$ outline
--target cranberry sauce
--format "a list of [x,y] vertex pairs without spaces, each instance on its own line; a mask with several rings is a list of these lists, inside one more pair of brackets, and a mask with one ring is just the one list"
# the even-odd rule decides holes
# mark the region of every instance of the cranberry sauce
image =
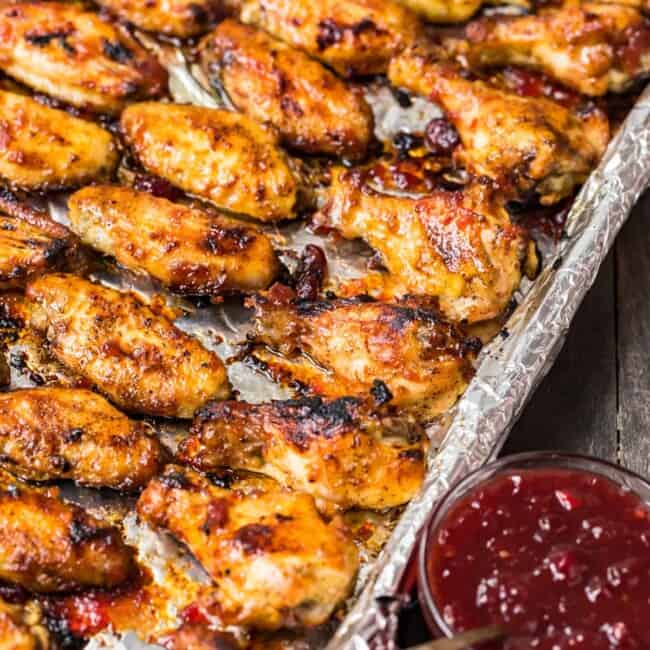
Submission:
[[505,641],[489,646],[515,650],[534,648],[542,650],[633,648],[650,649],[650,510],[639,497],[602,475],[579,469],[535,468],[531,469],[506,469],[470,490],[449,509],[428,539],[426,561],[428,587],[439,614],[452,631],[461,631],[501,622],[509,635]]

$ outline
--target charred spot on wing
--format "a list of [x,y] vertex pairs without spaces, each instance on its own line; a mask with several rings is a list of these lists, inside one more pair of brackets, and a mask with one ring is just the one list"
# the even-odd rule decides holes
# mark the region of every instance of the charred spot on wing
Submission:
[[235,541],[239,544],[246,555],[252,555],[264,553],[269,549],[272,543],[273,535],[273,529],[269,526],[262,524],[248,524],[237,530],[234,536]]
[[118,41],[111,41],[107,39],[102,39],[102,50],[105,56],[117,63],[125,64],[130,62],[133,58],[134,54],[128,47]]
[[250,230],[244,227],[229,228],[225,228],[217,224],[211,224],[210,229],[203,242],[205,249],[216,255],[221,255],[234,254],[245,249],[253,240],[254,236]]
[[399,458],[416,462],[421,462],[424,458],[424,453],[422,449],[407,449],[399,452]]
[[55,30],[57,31],[43,33],[33,32],[27,33],[24,38],[30,43],[38,47],[45,47],[55,40],[59,41],[61,47],[67,52],[71,54],[75,54],[75,49],[67,41],[68,36],[69,38],[71,32],[68,30]]
[[238,477],[232,469],[224,468],[219,470],[208,473],[207,477],[214,485],[223,489],[231,489],[236,482]]
[[174,470],[172,471],[168,471],[157,479],[160,484],[169,489],[189,489],[193,486],[191,482],[183,471]]
[[379,379],[375,379],[370,390],[372,396],[375,404],[378,407],[386,404],[393,399],[393,395],[386,384],[386,383]]
[[332,19],[329,18],[318,22],[318,33],[316,41],[320,50],[322,51],[340,42],[343,38],[345,28],[339,25]]
[[75,545],[81,544],[90,540],[106,539],[107,540],[111,538],[113,532],[111,528],[107,527],[100,527],[87,523],[82,516],[75,516],[72,520],[69,527],[70,540]]

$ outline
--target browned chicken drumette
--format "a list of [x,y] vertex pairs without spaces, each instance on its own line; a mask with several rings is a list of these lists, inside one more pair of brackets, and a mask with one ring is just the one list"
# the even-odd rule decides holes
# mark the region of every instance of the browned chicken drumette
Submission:
[[457,43],[458,51],[464,55],[471,67],[511,64],[525,66],[542,72],[583,94],[596,96],[625,90],[636,80],[650,73],[650,22],[636,9],[615,4],[589,3],[543,9],[534,15],[514,17],[482,18],[469,24],[466,28],[467,42]]
[[295,217],[297,180],[283,151],[278,147],[278,137],[275,131],[259,124],[245,115],[226,110],[187,105],[146,102],[129,106],[121,115],[121,126],[126,139],[140,163],[150,172],[165,179],[187,192],[209,201],[221,208],[251,216],[264,222]]
[[113,587],[123,582],[133,575],[136,569],[132,549],[124,544],[117,529],[100,521],[75,505],[62,501],[56,488],[45,489],[32,487],[20,481],[4,470],[0,470],[0,579],[38,593],[59,592],[91,587]]
[[276,37],[322,61],[344,76],[380,74],[385,72],[391,57],[416,39],[420,31],[420,24],[417,16],[393,0],[321,0],[314,2],[307,0],[240,0],[240,18],[243,22],[255,25]]
[[58,479],[71,479],[79,484],[94,487],[107,487],[120,490],[132,490],[143,486],[160,470],[164,455],[162,446],[144,423],[132,421],[101,397],[88,390],[50,387],[23,389],[0,394],[0,464],[21,478],[39,481]]
[[285,144],[305,152],[329,154],[353,159],[363,157],[373,133],[372,113],[360,93],[352,90],[324,66],[301,51],[289,46],[260,30],[229,19],[223,22],[203,40],[200,48],[202,64],[207,76],[221,84],[236,107],[259,122],[268,122],[278,129]]
[[379,509],[400,505],[410,500],[419,488],[424,476],[424,455],[428,444],[424,430],[413,421],[366,412],[361,399],[345,398],[329,401],[317,397],[262,404],[229,401],[210,405],[198,412],[193,424],[190,437],[180,442],[178,459],[203,471],[211,471],[225,466],[263,473],[274,478],[283,485],[312,495],[316,499],[347,508],[352,507]]
[[365,297],[317,302],[291,299],[275,286],[267,296],[255,298],[256,318],[255,341],[269,347],[280,355],[258,347],[254,353],[279,380],[291,379],[304,385],[314,393],[330,398],[353,396],[378,404],[389,401],[391,405],[413,411],[427,419],[449,407],[463,391],[472,375],[477,342],[469,338],[457,327],[443,320],[436,311],[425,305],[375,302]]
[[318,513],[311,496],[277,489],[244,491],[219,487],[192,469],[169,466],[161,477],[154,479],[141,495],[137,507],[139,517],[154,526],[165,529],[186,545],[217,585],[215,597],[219,616],[224,623],[271,629],[320,625],[327,620],[335,608],[350,593],[358,566],[358,554],[346,528],[337,517],[327,524]]
[[459,68],[451,63],[438,61],[439,52],[415,47],[392,60],[388,76],[393,84],[429,98],[440,104],[459,133],[462,146],[456,158],[475,174],[491,177],[505,190],[521,193],[537,191],[543,204],[551,204],[571,194],[575,187],[583,182],[598,163],[609,140],[608,118],[596,108],[585,114],[578,114],[544,97],[521,97],[495,87],[483,81],[467,79]]
[[91,186],[76,192],[69,200],[69,217],[72,229],[84,243],[114,257],[123,266],[134,271],[147,273],[175,292],[194,295],[215,295],[225,291],[265,289],[269,286],[279,271],[279,264],[270,241],[263,233],[248,224],[169,201],[144,192],[117,186]]
[[47,628],[42,624],[41,613],[35,602],[30,602],[25,605],[11,604],[0,598],[0,650],[54,650],[56,646],[52,645],[50,635]]
[[195,410],[211,400],[228,398],[230,389],[224,365],[216,354],[204,348],[198,340],[184,333],[163,316],[144,304],[133,295],[104,287],[73,275],[63,274],[49,274],[32,281],[26,288],[27,303],[17,308],[28,326],[45,336],[49,350],[56,359],[75,373],[93,384],[113,402],[127,411],[167,417],[191,418]]
[[104,113],[118,113],[128,102],[160,96],[166,88],[167,76],[160,64],[123,30],[108,23],[92,12],[83,10],[78,4],[52,1],[40,2],[5,2],[0,9],[0,69],[24,84],[74,106]]

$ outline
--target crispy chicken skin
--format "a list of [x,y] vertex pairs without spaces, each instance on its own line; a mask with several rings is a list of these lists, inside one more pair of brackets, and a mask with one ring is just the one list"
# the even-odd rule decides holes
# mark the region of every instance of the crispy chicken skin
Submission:
[[[535,15],[515,17],[483,18],[469,24],[466,29],[467,43],[465,54],[471,67],[511,64],[526,66],[541,71],[583,94],[597,96],[602,95],[609,91],[620,92],[629,87],[634,81],[650,73],[650,23],[635,8],[595,3],[584,3],[580,6],[567,6],[542,10]],[[459,48],[465,50],[464,43]]]
[[45,489],[32,487],[20,481],[4,470],[0,470],[0,579],[39,593],[61,592],[87,587],[113,587],[127,580],[136,571],[132,549],[124,544],[117,530],[92,516],[79,507],[61,500],[57,488]]
[[4,184],[14,189],[29,191],[45,191],[63,189],[78,186],[90,181],[107,178],[114,170],[118,161],[118,152],[112,136],[108,131],[90,122],[76,118],[63,111],[50,108],[24,95],[0,90],[0,178]]
[[0,650],[49,650],[54,647],[51,643],[50,635],[46,627],[40,623],[39,612],[29,603],[25,606],[9,603],[0,598]]
[[34,280],[26,288],[28,325],[45,335],[50,351],[61,363],[94,385],[118,406],[132,412],[168,417],[191,418],[195,410],[210,400],[228,398],[230,390],[224,366],[218,356],[204,348],[199,341],[178,329],[169,320],[138,300],[134,295],[107,288],[72,275],[50,274]]
[[223,0],[99,0],[98,4],[107,9],[112,13],[143,30],[183,38],[199,35],[206,32],[210,27],[223,13]]
[[[490,188],[479,184],[456,191],[437,190],[419,199],[378,193],[369,187],[363,170],[334,169],[328,201],[316,218],[317,222],[335,228],[347,239],[362,238],[379,253],[388,273],[372,273],[359,284],[378,297],[386,299],[409,294],[436,296],[445,316],[455,321],[475,322],[496,317],[504,310],[521,281],[522,269],[532,245],[523,229],[512,224],[501,201],[494,197]],[[360,287],[353,280],[347,292],[357,293]]]
[[536,190],[543,204],[551,204],[571,194],[575,186],[583,182],[598,162],[606,147],[609,137],[608,120],[601,111],[595,109],[580,117],[559,104],[544,98],[520,97],[492,86],[485,82],[468,80],[454,64],[436,62],[436,56],[425,50],[414,48],[397,57],[390,63],[389,78],[393,84],[430,98],[441,106],[458,131],[462,144],[459,160],[476,174],[487,176],[497,181],[503,188],[523,193]]
[[272,477],[286,487],[310,494],[315,498],[347,508],[356,507],[375,509],[398,506],[410,500],[419,488],[424,476],[424,456],[427,440],[423,430],[413,421],[364,413],[362,401],[352,398],[325,401],[318,397],[262,404],[251,404],[233,401],[212,404],[199,411],[193,423],[190,437],[180,442],[178,459],[203,471],[211,471],[225,466],[263,473]]
[[50,387],[17,390],[0,394],[0,463],[14,474],[26,479],[41,481],[57,479],[71,479],[82,485],[94,487],[106,487],[122,490],[133,490],[146,484],[161,468],[163,453],[161,445],[144,423],[131,421],[101,397],[88,390]]
[[128,107],[122,114],[121,125],[125,137],[139,161],[148,171],[165,179],[187,192],[210,201],[219,207],[251,216],[263,221],[272,221],[295,216],[297,182],[288,164],[287,158],[279,147],[277,134],[244,115],[226,110],[185,105],[145,102]]
[[224,291],[264,289],[270,285],[279,270],[279,264],[269,239],[255,228],[225,217],[213,215],[201,210],[174,203],[147,193],[116,186],[91,186],[78,191],[69,200],[69,216],[72,229],[83,242],[113,257],[126,268],[148,273],[176,293],[196,295],[214,295]]
[[201,61],[206,73],[222,85],[237,108],[259,122],[269,121],[279,131],[284,143],[293,148],[309,153],[322,153],[354,159],[364,156],[373,132],[372,112],[360,93],[353,91],[324,66],[301,51],[288,46],[260,30],[229,19],[221,23],[201,44]]
[[[430,307],[368,301],[365,297],[318,302],[287,299],[273,288],[268,296],[256,298],[253,304],[256,310],[254,340],[271,348],[285,357],[264,354],[263,349],[255,353],[272,368],[286,368],[289,374],[314,392],[329,398],[352,396],[383,402],[389,400],[392,405],[422,411],[429,415],[435,414],[451,405],[464,390],[473,372],[472,365],[476,350],[475,341],[466,337],[459,328],[445,321]],[[301,353],[305,355],[318,366],[300,359],[297,364],[291,359]]]
[[267,629],[318,625],[326,621],[334,609],[349,594],[358,566],[358,553],[341,521],[337,518],[328,524],[318,515],[312,496],[275,489],[267,492],[256,490],[249,492],[218,487],[193,470],[169,465],[161,477],[154,479],[141,495],[137,505],[138,515],[148,523],[167,530],[187,546],[216,583],[218,607],[223,622]]
[[343,76],[368,75],[385,73],[389,60],[394,54],[414,41],[419,34],[420,26],[417,16],[393,0],[241,0],[240,18],[243,22],[254,25],[319,59],[330,66]]
[[37,90],[75,106],[105,113],[118,113],[127,102],[159,96],[165,89],[167,80],[166,73],[153,57],[149,54],[124,31],[102,20],[97,14],[84,10],[74,3],[49,1],[5,3],[0,9],[0,68],[10,76]]

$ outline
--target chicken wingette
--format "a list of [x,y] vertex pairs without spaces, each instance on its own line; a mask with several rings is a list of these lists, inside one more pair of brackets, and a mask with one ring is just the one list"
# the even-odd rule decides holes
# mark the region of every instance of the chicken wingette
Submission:
[[61,500],[56,488],[47,489],[31,487],[0,469],[0,579],[38,593],[60,592],[91,587],[113,587],[133,576],[136,570],[133,550],[124,544],[117,529],[97,519],[78,506]]
[[389,401],[391,405],[415,411],[427,418],[449,407],[464,390],[473,373],[472,363],[477,349],[477,342],[463,334],[461,329],[445,321],[431,307],[394,303],[384,303],[358,298],[315,302],[285,298],[273,287],[269,295],[250,301],[256,310],[253,340],[281,354],[273,354],[262,348],[255,350],[255,356],[266,364],[270,372],[282,380],[284,373],[315,393],[330,398],[354,396],[376,404]]
[[26,288],[26,303],[22,308],[27,326],[45,335],[49,350],[59,362],[94,385],[116,405],[131,412],[170,417],[191,418],[195,410],[211,400],[228,398],[230,390],[224,365],[216,354],[204,348],[198,340],[175,327],[169,320],[138,300],[135,295],[104,287],[73,275],[49,274],[32,281]]
[[363,157],[373,133],[372,113],[360,93],[351,89],[318,61],[260,30],[229,19],[223,22],[203,40],[200,48],[202,65],[207,75],[221,85],[237,108],[259,122],[268,122],[278,129],[286,146],[308,153],[322,153],[353,159]]
[[185,191],[228,210],[249,215],[263,221],[270,221],[294,217],[298,184],[286,156],[278,146],[278,136],[274,131],[241,114],[225,110],[188,105],[168,104],[147,102],[129,106],[123,113],[121,119],[122,130],[137,159],[147,171],[165,179]]
[[403,48],[411,44],[419,36],[420,24],[417,16],[394,0],[320,0],[316,2],[308,0],[239,0],[241,21],[255,25],[276,37],[322,61],[344,76],[367,75],[385,73],[390,58]]
[[4,599],[0,599],[0,650],[53,650],[57,647],[53,644],[48,630],[42,622],[40,613],[35,603],[31,602],[24,605],[7,603]]
[[[500,4],[502,3],[482,0],[399,0],[399,2],[427,20],[436,23],[457,23],[466,21],[474,14],[485,4]],[[525,0],[511,0],[502,4],[507,4],[518,5],[527,8],[531,5]]]
[[0,9],[0,69],[13,78],[39,91],[77,107],[110,114],[118,113],[128,102],[156,97],[162,94],[166,88],[167,76],[160,64],[123,30],[103,20],[95,13],[85,10],[78,4],[53,1],[3,3]]
[[174,203],[147,193],[116,186],[91,186],[78,191],[69,200],[69,217],[72,229],[84,243],[114,257],[123,266],[134,271],[147,273],[176,293],[196,295],[215,295],[224,291],[264,289],[269,286],[279,271],[279,263],[268,238],[252,226],[201,210]]
[[48,107],[24,95],[0,90],[0,180],[9,188],[28,191],[48,191],[75,187],[91,181],[106,179],[112,174],[118,164],[118,151],[112,136],[108,131],[90,122],[74,117],[66,112]]
[[311,494],[314,498],[346,508],[355,507],[378,509],[400,505],[409,501],[419,488],[424,476],[424,456],[427,438],[423,430],[411,420],[366,413],[361,401],[353,398],[325,401],[320,398],[304,398],[297,400],[259,404],[232,401],[212,404],[199,411],[192,426],[191,436],[180,443],[178,454],[179,460],[203,471],[211,471],[225,466],[263,473],[292,489]]
[[153,480],[141,495],[136,508],[140,518],[152,525],[166,530],[186,545],[215,582],[218,613],[224,623],[271,629],[320,625],[325,622],[350,591],[358,568],[358,554],[346,528],[337,517],[327,524],[318,513],[311,496],[277,489],[245,492],[216,486],[196,471],[170,465],[161,476]]
[[491,177],[507,191],[523,194],[535,190],[543,204],[551,204],[571,194],[575,187],[583,182],[598,163],[609,140],[608,120],[602,111],[594,109],[585,114],[575,112],[543,97],[521,97],[479,80],[469,80],[456,65],[437,60],[440,53],[417,47],[403,53],[391,62],[389,77],[393,84],[429,98],[440,104],[459,133],[462,145],[457,154],[458,160],[475,174]]
[[42,387],[33,389],[22,389],[0,394],[0,464],[17,476],[28,480],[46,481],[56,479],[71,479],[81,485],[96,487],[107,487],[120,490],[133,490],[146,484],[161,468],[163,448],[144,423],[132,421],[102,398],[89,390],[70,388]]

